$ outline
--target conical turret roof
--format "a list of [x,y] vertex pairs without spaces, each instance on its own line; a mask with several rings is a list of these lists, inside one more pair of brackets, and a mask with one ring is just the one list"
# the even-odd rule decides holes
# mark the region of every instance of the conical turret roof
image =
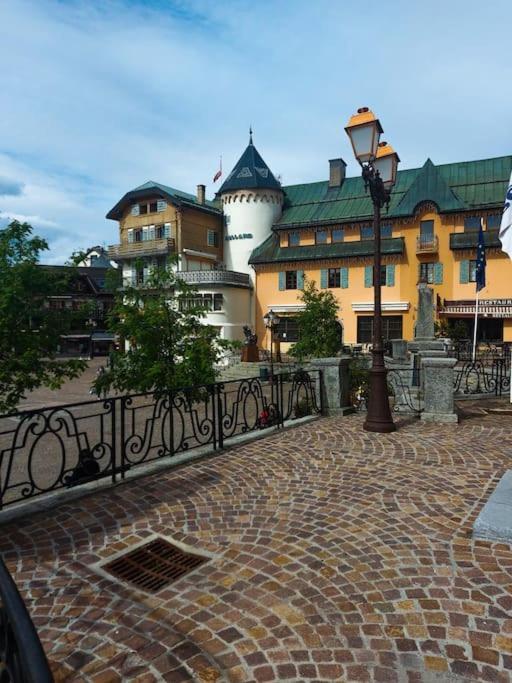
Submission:
[[252,131],[250,131],[250,136],[249,143],[247,147],[233,169],[224,182],[218,192],[220,194],[230,191],[246,189],[281,189],[281,185],[275,177],[253,144],[252,135]]

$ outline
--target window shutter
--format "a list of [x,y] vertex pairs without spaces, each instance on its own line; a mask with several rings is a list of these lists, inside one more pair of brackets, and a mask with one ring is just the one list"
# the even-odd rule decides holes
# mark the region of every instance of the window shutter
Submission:
[[136,271],[133,269],[132,269],[130,278],[131,282],[131,285],[134,286],[136,285]]
[[142,241],[147,241],[148,239],[148,226],[143,226],[142,231]]
[[154,240],[155,238],[155,225],[150,225],[148,229],[148,240]]
[[297,273],[297,288],[299,289],[303,289],[304,287],[304,271],[302,270],[298,270]]
[[373,266],[369,265],[370,266],[365,266],[364,277],[364,284],[365,288],[372,287],[373,281]]
[[460,263],[460,282],[461,284],[465,284],[469,282],[469,260],[462,260]]
[[435,263],[434,266],[434,283],[437,284],[442,284],[443,280],[443,264],[441,263]]
[[322,289],[324,289],[328,288],[328,270],[326,269],[321,269],[320,274],[320,285]]
[[164,237],[166,238],[170,238],[171,226],[171,224],[169,223],[165,223],[164,226]]
[[349,274],[348,267],[342,267],[340,270],[341,276],[340,274],[341,288],[345,289],[349,287],[348,280],[348,276]]
[[149,266],[150,265],[146,262],[145,261],[143,268],[143,279],[144,283],[146,283],[148,279],[150,271]]
[[286,282],[286,275],[284,271],[280,271],[278,274],[279,290],[281,291],[285,290]]
[[167,202],[164,200],[158,200],[157,203],[157,211],[160,212],[164,211],[167,205]]
[[131,208],[131,215],[136,216],[138,216],[140,213],[139,206],[138,204],[134,204]]
[[390,264],[386,266],[386,286],[393,287],[395,284],[395,266],[394,264]]
[[134,239],[134,230],[132,229],[128,229],[127,233],[128,243],[133,243]]

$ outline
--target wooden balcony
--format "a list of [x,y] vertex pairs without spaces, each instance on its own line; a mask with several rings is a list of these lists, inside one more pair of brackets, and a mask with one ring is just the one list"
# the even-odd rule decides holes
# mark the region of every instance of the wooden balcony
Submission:
[[438,241],[438,237],[436,235],[427,237],[418,236],[416,242],[416,254],[437,254],[439,249]]
[[157,239],[131,243],[125,242],[115,245],[108,246],[108,255],[110,259],[115,260],[135,259],[139,257],[166,255],[175,252],[175,240],[172,238]]

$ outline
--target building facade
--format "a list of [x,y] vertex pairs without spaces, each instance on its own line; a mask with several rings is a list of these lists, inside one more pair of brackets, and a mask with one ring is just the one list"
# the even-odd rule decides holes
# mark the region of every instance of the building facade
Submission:
[[177,275],[197,289],[195,297],[199,298],[207,310],[205,322],[215,327],[222,339],[243,339],[243,328],[246,324],[254,328],[256,307],[254,295],[255,279],[254,269],[248,264],[252,251],[271,234],[272,226],[280,216],[283,197],[281,187],[255,148],[251,136],[246,149],[218,192],[215,201],[205,200],[205,185],[197,185],[197,194],[193,195],[151,181],[127,193],[107,214],[107,218],[119,221],[120,243],[109,247],[109,257],[121,264],[124,284],[144,286],[154,266],[163,266],[172,255],[178,259]]
[[[212,201],[205,200],[205,186],[201,184],[195,196],[151,181],[127,193],[106,216],[119,222],[120,243],[109,248],[109,257],[121,263],[125,282],[143,285],[153,265],[164,263],[170,254],[178,255],[180,276],[195,286],[209,310],[206,322],[217,327],[222,338],[241,339],[244,324],[255,328],[263,348],[271,345],[262,317],[271,309],[281,317],[277,333],[284,351],[298,338],[297,314],[301,309],[300,292],[306,278],[315,281],[319,288],[332,290],[339,304],[339,319],[345,344],[371,344],[373,325],[373,207],[361,177],[346,177],[346,164],[341,158],[329,160],[328,180],[282,187],[255,147],[251,135],[249,144]],[[504,196],[512,165],[512,155],[492,159],[435,165],[429,158],[421,168],[400,170],[388,206],[382,213],[382,286],[383,332],[386,340],[396,338],[413,339],[416,314],[418,281],[424,280],[435,290],[436,319],[463,323],[470,339],[475,307],[475,271],[478,228],[483,217],[487,252],[487,286],[480,294],[479,338],[491,341],[512,341],[512,264],[500,247],[498,232]]]
[[[382,301],[384,338],[413,339],[416,316],[417,284],[421,280],[428,282],[436,294],[436,318],[463,322],[470,338],[475,308],[476,251],[480,218],[484,220],[487,261],[487,286],[480,294],[479,338],[491,341],[512,341],[512,262],[501,250],[498,233],[504,196],[512,165],[512,155],[493,159],[435,166],[429,159],[421,168],[399,171],[388,209],[382,212]],[[373,324],[373,252],[372,204],[360,177],[346,178],[344,161],[331,160],[329,181],[283,187],[284,201],[282,214],[272,227],[272,234],[251,254],[250,261],[256,272],[257,331],[269,344],[262,317],[271,309],[280,315],[278,334],[284,346],[296,340],[298,333],[295,317],[301,306],[299,295],[305,278],[315,281],[319,288],[332,290],[339,304],[339,319],[342,326],[344,344],[371,343]]]

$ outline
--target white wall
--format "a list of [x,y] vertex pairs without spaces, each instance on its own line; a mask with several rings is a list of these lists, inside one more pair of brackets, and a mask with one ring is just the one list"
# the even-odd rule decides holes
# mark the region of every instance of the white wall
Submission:
[[244,340],[243,329],[243,325],[251,325],[252,298],[253,294],[252,290],[244,288],[226,287],[215,289],[209,289],[206,287],[201,287],[197,289],[201,294],[208,293],[222,293],[224,298],[223,311],[210,311],[204,319],[203,317],[204,322],[213,326],[221,328],[221,337],[230,340]]
[[225,219],[224,238],[224,261],[227,269],[249,274],[254,285],[254,271],[248,262],[252,251],[270,235],[272,226],[281,216],[283,195],[281,191],[269,190],[252,190],[246,191],[229,192],[221,196]]

